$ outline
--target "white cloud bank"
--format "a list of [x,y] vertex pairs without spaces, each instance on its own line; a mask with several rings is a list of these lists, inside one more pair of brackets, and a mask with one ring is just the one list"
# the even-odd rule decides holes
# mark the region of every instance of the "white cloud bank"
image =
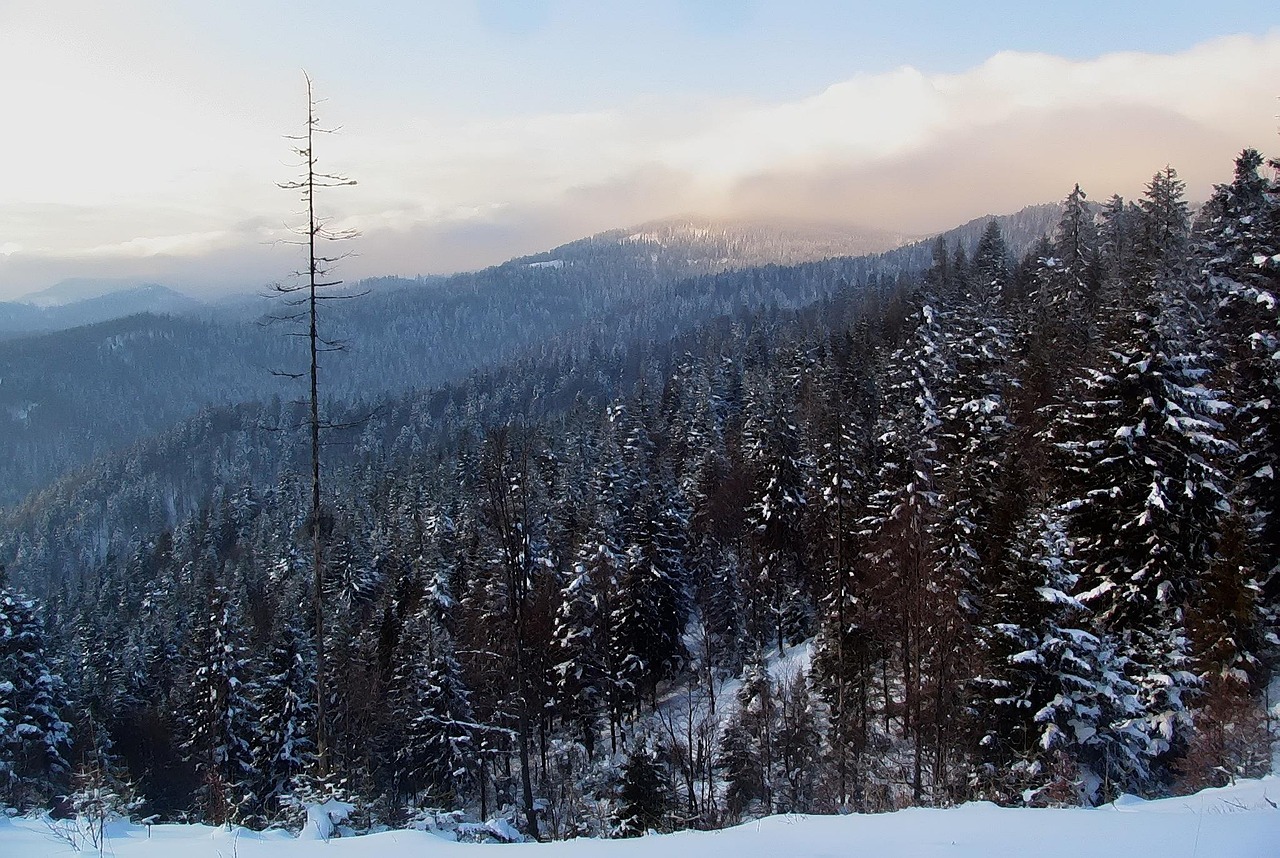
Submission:
[[[1222,37],[1173,56],[1123,52],[1080,62],[1040,54],[1002,53],[960,74],[926,75],[912,68],[859,76],[792,103],[650,101],[603,112],[480,119],[433,115],[409,105],[323,105],[346,129],[317,145],[325,166],[359,178],[358,187],[330,192],[324,200],[364,237],[346,275],[434,272],[478,266],[606,228],[683,211],[837,219],[917,233],[943,228],[963,219],[1062,197],[1077,180],[1094,196],[1139,194],[1144,181],[1167,162],[1177,166],[1197,198],[1230,175],[1232,156],[1245,146],[1279,150],[1280,30],[1261,36]],[[22,72],[31,86],[5,88],[0,100],[8,131],[0,136],[4,191],[0,201],[0,298],[71,276],[139,276],[193,287],[246,286],[281,278],[292,268],[287,248],[272,245],[297,207],[274,183],[288,178],[286,134],[299,99],[288,80],[257,88],[238,78],[168,76],[117,56],[109,63],[76,45],[52,45],[15,34],[0,37],[0,80]]]

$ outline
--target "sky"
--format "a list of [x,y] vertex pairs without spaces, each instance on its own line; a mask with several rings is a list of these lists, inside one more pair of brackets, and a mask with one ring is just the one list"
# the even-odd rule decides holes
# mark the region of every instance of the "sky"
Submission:
[[323,123],[338,130],[315,144],[322,168],[357,180],[318,198],[334,227],[359,229],[343,277],[444,273],[484,266],[610,228],[681,214],[848,222],[917,235],[1064,196],[1079,182],[1093,199],[1141,194],[1144,181],[1165,164],[1176,166],[1196,200],[1230,177],[1234,155],[1247,145],[1280,155],[1280,10],[1273,1],[1053,3],[818,0],[393,0],[356,4],[331,0],[118,0],[0,0],[0,299],[13,298],[72,277],[162,282],[202,297],[284,281],[303,263],[289,239],[302,205],[279,185],[297,177],[289,139],[306,121],[305,70],[314,80]]

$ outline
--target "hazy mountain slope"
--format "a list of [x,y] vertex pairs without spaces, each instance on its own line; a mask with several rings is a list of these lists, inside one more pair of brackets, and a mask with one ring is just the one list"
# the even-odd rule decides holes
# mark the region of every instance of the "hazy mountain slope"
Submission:
[[631,257],[643,268],[646,264],[662,276],[675,279],[725,270],[771,264],[790,265],[841,256],[860,256],[884,252],[919,238],[858,226],[786,220],[737,220],[690,217],[651,221],[628,228],[609,230],[538,254],[513,260],[507,264],[554,267],[595,263],[605,257]]
[[131,280],[104,278],[77,277],[65,279],[49,287],[24,294],[17,300],[41,308],[57,307],[92,299],[136,288],[144,284]]
[[[348,354],[329,356],[322,369],[323,396],[344,401],[367,400],[444,383],[552,344],[623,343],[650,336],[666,337],[735,308],[767,306],[800,307],[830,293],[840,281],[857,282],[873,267],[886,273],[924,268],[932,254],[929,240],[897,248],[879,257],[833,257],[831,261],[749,267],[752,259],[828,257],[834,249],[892,245],[900,238],[880,233],[800,224],[725,223],[687,220],[661,222],[605,233],[477,272],[439,279],[374,281],[367,296],[325,305],[325,335],[346,342]],[[301,392],[270,373],[302,367],[300,345],[287,326],[261,324],[260,313],[287,308],[262,299],[255,314],[244,304],[226,312],[203,310],[199,318],[163,319],[148,315],[0,343],[0,505],[14,504],[32,490],[94,458],[153,434],[204,407],[279,395],[288,400]],[[1057,206],[1041,206],[1008,217],[1010,246],[1016,255],[1056,219]],[[988,219],[982,218],[946,235],[971,246]]]
[[166,287],[154,284],[149,284],[64,302],[56,302],[52,299],[32,303],[10,302],[0,304],[0,338],[27,334],[58,331],[143,313],[164,314],[179,314],[193,311],[202,306],[201,302]]
[[32,305],[18,302],[0,302],[0,338],[17,334],[42,330],[40,325],[44,317],[43,310]]
[[236,334],[257,335],[254,329],[227,329],[188,319],[139,315],[45,335],[0,342],[0,503],[11,503],[56,476],[140,437],[148,436],[209,404],[261,397],[280,386],[259,361],[269,359],[268,346],[280,345],[257,336],[251,343]]

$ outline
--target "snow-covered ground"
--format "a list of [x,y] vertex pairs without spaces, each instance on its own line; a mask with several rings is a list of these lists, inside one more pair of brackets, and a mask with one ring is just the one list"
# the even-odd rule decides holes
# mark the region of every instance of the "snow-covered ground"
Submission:
[[[1147,802],[1127,797],[1103,808],[1054,810],[1002,809],[989,804],[972,804],[949,810],[915,809],[875,816],[777,816],[718,832],[687,832],[621,841],[580,840],[556,843],[503,846],[452,843],[427,832],[399,831],[330,840],[296,839],[284,833],[262,833],[188,825],[112,826],[104,854],[124,858],[292,858],[321,855],[336,858],[409,858],[489,855],[495,850],[514,850],[531,858],[777,858],[835,858],[839,856],[985,858],[1020,856],[1078,858],[1105,856],[1176,858],[1272,858],[1280,855],[1280,778],[1275,776],[1186,797]],[[70,844],[54,835],[43,821],[28,819],[0,820],[0,856],[7,858],[48,858],[77,854]],[[98,852],[89,844],[82,845],[82,855]]]

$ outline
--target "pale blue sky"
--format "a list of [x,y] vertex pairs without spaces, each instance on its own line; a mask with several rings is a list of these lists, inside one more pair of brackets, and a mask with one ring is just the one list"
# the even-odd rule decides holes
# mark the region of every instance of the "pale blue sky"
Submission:
[[1017,0],[971,3],[930,0],[632,0],[464,0],[460,2],[378,2],[354,5],[347,0],[290,0],[269,3],[225,0],[164,4],[170,17],[258,67],[306,66],[346,97],[393,94],[420,99],[451,110],[484,114],[600,109],[638,98],[679,95],[783,99],[801,97],[858,73],[874,73],[910,65],[926,73],[957,72],[1002,51],[1044,52],[1071,59],[1085,59],[1116,51],[1179,52],[1216,35],[1264,31],[1280,24],[1276,3],[1263,0],[1202,0],[1152,3],[1098,0],[1040,3]]
[[274,241],[297,208],[274,184],[289,178],[286,142],[304,115],[301,68],[316,80],[326,119],[345,128],[320,149],[324,164],[358,177],[360,185],[326,199],[335,215],[365,234],[348,276],[438,272],[489,264],[599,230],[678,213],[835,219],[922,233],[973,217],[1061,197],[1079,180],[1094,197],[1136,193],[1155,169],[1172,161],[1200,195],[1229,174],[1231,156],[1246,144],[1275,151],[1280,89],[1280,15],[1273,2],[1079,2],[1070,4],[723,0],[472,0],[465,2],[0,0],[0,299],[74,276],[113,276],[160,280],[191,289],[254,287],[291,269]]

